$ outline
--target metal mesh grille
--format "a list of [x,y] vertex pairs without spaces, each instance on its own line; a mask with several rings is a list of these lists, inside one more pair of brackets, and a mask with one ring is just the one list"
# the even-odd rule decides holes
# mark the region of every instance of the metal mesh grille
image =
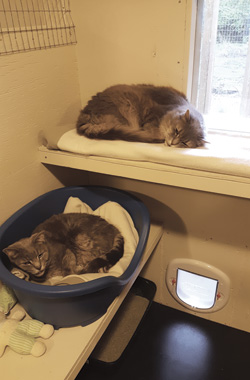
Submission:
[[221,43],[225,42],[230,43],[237,43],[242,44],[247,43],[249,34],[250,26],[250,0],[243,0],[236,2],[233,0],[224,0],[219,3],[218,23],[217,36],[217,42]]
[[76,40],[75,27],[71,15],[69,0],[0,0],[0,55],[10,54],[35,50],[38,50],[75,44]]
[[212,84],[211,111],[250,116],[249,98],[250,92],[249,70],[250,54],[250,44],[249,40],[250,22],[250,0],[244,0],[238,1],[230,0],[219,1],[217,36],[215,45]]

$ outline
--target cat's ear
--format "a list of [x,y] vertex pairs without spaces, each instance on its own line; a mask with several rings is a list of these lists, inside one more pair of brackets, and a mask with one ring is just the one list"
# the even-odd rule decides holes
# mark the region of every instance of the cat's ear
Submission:
[[14,260],[18,256],[20,249],[20,247],[18,243],[13,243],[12,245],[8,246],[9,247],[3,249],[3,252],[11,259],[9,260]]
[[190,112],[188,108],[184,115],[185,122],[186,120],[187,122],[190,121]]
[[41,232],[36,233],[31,236],[32,240],[33,243],[42,244],[43,244],[47,241],[46,237],[46,233],[45,231],[41,231]]

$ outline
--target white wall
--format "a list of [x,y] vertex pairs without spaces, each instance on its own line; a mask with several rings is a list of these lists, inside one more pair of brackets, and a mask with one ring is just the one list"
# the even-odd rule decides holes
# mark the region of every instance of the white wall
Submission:
[[37,161],[37,152],[40,132],[45,128],[53,127],[63,123],[75,123],[80,107],[80,98],[78,76],[75,52],[75,46],[3,56],[0,57],[0,131],[1,135],[0,144],[0,171],[1,175],[0,188],[0,224],[23,205],[37,196],[51,189],[61,186],[61,182],[55,177],[42,165]]
[[[141,275],[155,282],[157,286],[156,301],[174,308],[208,319],[250,332],[250,301],[249,297],[250,291],[250,236],[249,232],[250,220],[250,200],[210,193],[173,187],[103,175],[92,173],[90,177],[90,183],[94,185],[104,185],[122,189],[133,193],[145,202],[150,212],[152,220],[164,222],[164,233],[161,242]],[[224,308],[214,313],[200,313],[189,311],[174,300],[168,291],[165,282],[166,269],[169,261],[175,258],[189,258],[202,261],[216,267],[229,276],[231,282],[229,302]]]
[[90,96],[110,85],[120,83],[149,83],[174,86],[180,90],[186,92],[187,84],[192,4],[192,0],[173,0],[169,1],[163,0],[86,0],[82,1],[72,0],[71,4],[73,16],[77,27],[77,37],[78,41],[77,50],[82,103],[84,105]]

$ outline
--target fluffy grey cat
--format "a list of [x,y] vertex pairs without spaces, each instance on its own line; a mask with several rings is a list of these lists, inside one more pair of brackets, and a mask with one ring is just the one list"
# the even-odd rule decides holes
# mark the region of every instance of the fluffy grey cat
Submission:
[[189,103],[185,95],[172,87],[155,86],[151,85],[142,84],[140,85],[117,85],[110,87],[103,91],[98,93],[90,99],[88,103],[81,111],[76,126],[78,134],[94,139],[122,140],[152,143],[161,143],[165,142],[168,146],[174,146],[194,148],[199,147],[204,145],[204,124],[202,115]]
[[46,281],[55,276],[65,276],[71,274],[79,274],[95,272],[106,272],[123,256],[124,246],[124,240],[121,234],[117,228],[99,216],[82,213],[69,213],[54,215],[39,225],[34,231],[30,237],[24,238],[12,244],[3,250],[13,264],[24,272],[33,280],[41,282]]

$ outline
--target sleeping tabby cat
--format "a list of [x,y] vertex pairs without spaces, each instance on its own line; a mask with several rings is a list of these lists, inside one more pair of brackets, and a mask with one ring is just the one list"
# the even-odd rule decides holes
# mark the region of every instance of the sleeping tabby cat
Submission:
[[190,104],[184,94],[171,87],[160,87],[142,84],[140,85],[116,85],[96,94],[81,111],[76,126],[78,134],[94,139],[122,140],[152,143],[164,143],[169,146],[174,146],[194,148],[204,145],[204,124],[202,115]]
[[56,214],[39,225],[34,231],[31,237],[21,239],[3,250],[13,264],[28,274],[32,280],[43,282],[55,276],[65,276],[71,274],[79,274],[95,272],[106,272],[123,256],[124,240],[121,234],[117,228],[100,217],[95,215],[80,213]]

